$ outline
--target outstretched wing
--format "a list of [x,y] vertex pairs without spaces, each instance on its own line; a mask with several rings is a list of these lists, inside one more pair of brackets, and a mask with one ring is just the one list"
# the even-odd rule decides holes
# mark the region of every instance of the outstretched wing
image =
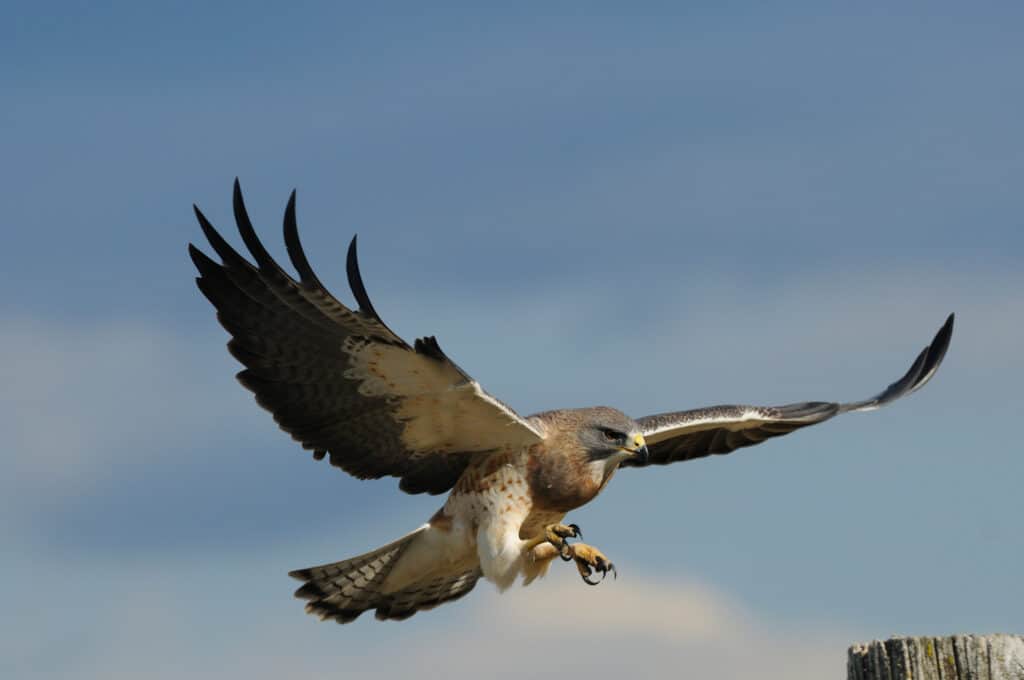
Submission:
[[274,261],[259,240],[249,220],[237,179],[234,188],[234,214],[239,231],[256,264],[244,259],[221,236],[196,207],[195,212],[206,238],[222,261],[219,265],[190,243],[189,252],[200,274],[197,285],[216,308],[218,320],[232,336],[227,348],[246,367],[236,377],[274,417],[275,421],[318,460],[329,454],[330,462],[359,478],[400,477],[403,491],[440,493],[450,489],[474,454],[505,448],[526,446],[541,441],[541,433],[508,407],[490,395],[445,355],[434,337],[426,337],[409,346],[385,325],[369,300],[359,272],[354,237],[347,253],[347,276],[359,310],[349,309],[329,293],[310,267],[298,238],[293,191],[284,216],[284,236],[288,253],[300,278],[297,282]]
[[[905,375],[872,398],[852,403],[808,402],[777,406],[751,406],[727,405],[648,416],[639,419],[650,452],[648,464],[665,464],[729,452],[827,420],[840,413],[873,410],[917,390],[930,380],[943,360],[951,339],[954,318],[951,314],[929,345],[923,349]],[[621,466],[639,466],[628,459]]]

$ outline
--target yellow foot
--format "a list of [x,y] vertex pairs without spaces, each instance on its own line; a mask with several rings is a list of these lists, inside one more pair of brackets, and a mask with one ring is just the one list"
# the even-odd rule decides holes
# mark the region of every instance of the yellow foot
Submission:
[[574,524],[567,525],[561,524],[553,524],[545,527],[545,534],[546,540],[554,546],[558,550],[561,557],[566,560],[571,559],[568,556],[570,547],[566,540],[569,538],[582,538],[582,533],[578,526]]
[[[604,580],[608,572],[613,573],[613,578],[617,578],[617,572],[612,562],[602,553],[594,547],[580,543],[568,545],[566,550],[560,554],[564,561],[575,560],[577,568],[584,582],[590,585],[596,585]],[[602,574],[600,580],[591,580],[590,576],[595,572]]]

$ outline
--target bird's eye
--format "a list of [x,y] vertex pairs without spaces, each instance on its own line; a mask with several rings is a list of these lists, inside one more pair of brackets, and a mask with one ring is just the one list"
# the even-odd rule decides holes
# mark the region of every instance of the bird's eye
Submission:
[[624,435],[614,430],[608,429],[603,429],[602,433],[605,439],[611,442],[618,442],[624,439]]

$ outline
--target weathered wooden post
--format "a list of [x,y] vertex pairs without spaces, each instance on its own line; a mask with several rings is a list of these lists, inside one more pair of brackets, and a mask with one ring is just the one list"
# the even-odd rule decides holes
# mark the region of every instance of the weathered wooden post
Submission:
[[848,680],[1024,680],[1024,636],[998,634],[994,635],[957,635],[945,637],[900,637],[851,646],[848,652]]

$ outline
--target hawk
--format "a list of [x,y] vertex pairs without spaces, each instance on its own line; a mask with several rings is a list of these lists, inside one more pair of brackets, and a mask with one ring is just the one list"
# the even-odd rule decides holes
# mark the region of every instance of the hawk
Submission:
[[521,576],[525,585],[545,574],[555,557],[574,563],[584,581],[594,585],[616,569],[603,552],[582,542],[579,526],[563,523],[568,513],[595,499],[619,468],[639,468],[727,453],[822,422],[844,412],[873,410],[919,389],[934,376],[948,348],[953,328],[952,313],[901,378],[872,398],[848,403],[814,401],[775,406],[725,405],[633,418],[609,406],[556,410],[524,417],[490,394],[443,352],[434,336],[406,343],[383,322],[370,300],[360,274],[354,237],[347,253],[347,278],[357,306],[351,309],[330,294],[310,266],[298,237],[293,190],[284,214],[284,241],[298,280],[281,268],[260,242],[251,223],[236,178],[233,197],[234,219],[254,262],[237,253],[196,207],[195,215],[220,264],[191,244],[188,249],[199,274],[197,285],[217,310],[218,321],[232,335],[227,349],[245,368],[236,376],[283,429],[314,456],[360,479],[394,476],[405,493],[448,494],[443,506],[421,527],[382,547],[349,559],[290,572],[304,584],[295,592],[312,615],[346,624],[371,609],[378,619],[401,619],[467,595],[482,576],[504,590]]

